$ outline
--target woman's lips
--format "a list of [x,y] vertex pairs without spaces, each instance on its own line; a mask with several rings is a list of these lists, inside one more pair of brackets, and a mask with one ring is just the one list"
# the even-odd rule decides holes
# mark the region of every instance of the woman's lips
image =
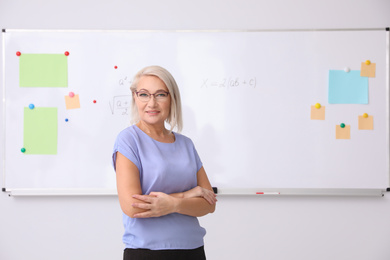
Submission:
[[147,114],[152,115],[156,115],[160,112],[158,111],[152,110],[154,111],[146,111]]

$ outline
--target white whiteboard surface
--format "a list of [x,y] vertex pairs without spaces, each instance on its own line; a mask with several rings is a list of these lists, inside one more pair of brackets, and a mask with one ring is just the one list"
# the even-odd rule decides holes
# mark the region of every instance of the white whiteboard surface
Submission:
[[[220,188],[252,189],[256,188],[337,189],[383,189],[389,186],[389,134],[388,31],[376,30],[220,32],[128,31],[8,31],[4,32],[5,118],[5,189],[115,189],[115,175],[111,163],[112,149],[116,134],[128,125],[129,88],[132,76],[141,68],[148,65],[160,65],[168,69],[177,80],[182,96],[184,119],[184,133],[194,141],[213,186]],[[68,88],[20,88],[17,51],[24,53],[63,53],[68,50]],[[26,155],[20,152],[23,142],[23,108],[32,103],[40,107],[58,107],[58,155]],[[328,105],[328,71],[334,69],[341,70],[348,66],[352,70],[360,70],[360,63],[368,59],[376,63],[376,78],[369,78],[369,105]],[[366,113],[374,116],[374,131],[357,130],[357,116]],[[335,126],[342,122],[351,124],[351,140],[335,140]],[[326,107],[326,121],[310,120],[310,106],[318,102]],[[81,109],[66,110],[64,98],[71,90],[80,95]]]

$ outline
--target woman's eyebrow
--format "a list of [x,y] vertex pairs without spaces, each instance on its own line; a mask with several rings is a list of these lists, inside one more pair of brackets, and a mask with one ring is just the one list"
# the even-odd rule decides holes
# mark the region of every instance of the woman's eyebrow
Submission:
[[[169,92],[167,90],[163,89],[159,89],[154,93],[161,92]],[[144,89],[139,89],[141,90],[137,90],[137,92],[143,91],[150,92],[148,90]]]

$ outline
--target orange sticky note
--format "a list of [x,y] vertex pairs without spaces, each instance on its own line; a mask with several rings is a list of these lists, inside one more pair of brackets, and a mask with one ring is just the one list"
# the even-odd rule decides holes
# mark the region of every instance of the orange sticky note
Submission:
[[364,62],[362,62],[361,65],[361,71],[360,76],[365,77],[375,77],[376,65],[376,63],[371,63],[368,65]]
[[373,130],[373,116],[369,116],[366,118],[363,117],[365,116],[358,116],[358,129],[361,130]]
[[350,139],[350,125],[345,125],[345,126],[343,129],[340,125],[336,125],[336,139]]
[[66,109],[73,109],[80,108],[80,106],[79,95],[77,94],[72,97],[68,96],[65,96],[65,99]]
[[325,120],[325,107],[323,106],[319,107],[321,108],[316,108],[313,104],[313,106],[311,106],[311,120]]

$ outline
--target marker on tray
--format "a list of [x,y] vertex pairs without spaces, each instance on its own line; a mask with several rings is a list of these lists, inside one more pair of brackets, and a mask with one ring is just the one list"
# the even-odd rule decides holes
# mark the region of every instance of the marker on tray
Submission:
[[261,195],[278,195],[281,193],[279,192],[256,192],[256,194]]

